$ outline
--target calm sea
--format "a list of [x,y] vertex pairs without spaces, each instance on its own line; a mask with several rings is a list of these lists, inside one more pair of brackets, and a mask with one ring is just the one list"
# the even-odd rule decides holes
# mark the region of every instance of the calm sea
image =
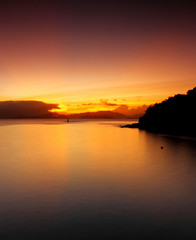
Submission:
[[106,237],[115,237],[122,239],[158,239],[196,239],[196,139],[175,137],[150,133],[136,129],[119,128],[120,124],[126,124],[126,121],[111,121],[107,120],[93,121],[72,121],[68,123],[62,120],[0,120],[0,235],[1,239],[58,239],[102,239]]

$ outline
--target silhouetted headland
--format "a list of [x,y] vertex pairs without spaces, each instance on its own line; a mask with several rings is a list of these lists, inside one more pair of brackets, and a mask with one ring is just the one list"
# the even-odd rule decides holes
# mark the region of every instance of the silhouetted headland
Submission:
[[187,136],[196,136],[196,87],[193,89],[188,91],[186,95],[178,94],[173,97],[170,97],[162,102],[158,104],[158,103],[148,108],[143,116],[139,118],[139,122],[133,124],[122,126],[123,127],[133,128],[137,128],[155,132],[160,133]]

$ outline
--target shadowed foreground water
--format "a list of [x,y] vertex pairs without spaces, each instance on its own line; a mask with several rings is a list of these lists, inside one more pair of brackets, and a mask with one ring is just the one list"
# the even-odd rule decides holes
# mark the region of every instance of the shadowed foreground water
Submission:
[[57,238],[66,237],[70,239],[103,239],[103,237],[117,237],[121,239],[144,239],[148,237],[159,239],[196,239],[196,140],[149,133],[135,129],[123,129],[118,127],[126,121],[82,121],[67,123],[60,120],[0,120],[0,239],[46,239],[50,237]]

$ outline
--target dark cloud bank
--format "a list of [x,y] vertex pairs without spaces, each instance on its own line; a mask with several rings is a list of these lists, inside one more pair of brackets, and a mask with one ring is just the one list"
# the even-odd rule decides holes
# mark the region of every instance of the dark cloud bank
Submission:
[[48,104],[43,102],[37,101],[2,101],[4,102],[0,102],[0,118],[5,118],[3,119],[10,118],[38,118],[45,117],[45,118],[54,116],[54,114],[49,112],[49,110],[55,109],[59,109],[58,104]]
[[55,109],[59,109],[58,104],[50,104],[38,101],[2,101],[4,102],[0,102],[0,118],[3,119],[12,119],[17,118],[15,119],[26,118],[80,118],[99,118],[97,119],[104,118],[114,119],[121,118],[138,118],[142,116],[147,108],[147,106],[138,107],[138,108],[129,109],[128,106],[124,105],[117,105],[116,109],[112,111],[107,111],[89,112],[74,114],[66,114],[64,115],[50,112],[50,110]]

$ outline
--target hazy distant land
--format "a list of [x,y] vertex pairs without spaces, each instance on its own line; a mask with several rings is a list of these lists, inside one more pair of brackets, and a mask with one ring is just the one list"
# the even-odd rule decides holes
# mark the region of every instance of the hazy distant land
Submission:
[[50,112],[54,109],[59,109],[58,104],[50,104],[39,101],[6,101],[0,102],[0,119],[28,119],[32,118],[47,119],[62,119],[66,118],[75,119],[139,119],[139,123],[130,124],[121,127],[137,128],[155,132],[178,135],[196,136],[196,87],[193,89],[188,91],[187,94],[178,94],[173,97],[170,97],[162,102],[156,104],[149,107],[145,105],[134,108],[129,109],[127,105],[122,105],[111,111],[105,111],[89,112],[70,114],[60,114],[56,112]]
[[[146,105],[141,106],[133,108],[129,108],[126,104],[120,105],[115,105],[117,106],[114,110],[108,111],[87,112],[81,113],[72,113],[74,114],[66,113],[62,114],[55,112],[51,112],[51,110],[56,110],[60,109],[58,104],[49,104],[44,102],[38,101],[34,101],[4,101],[0,102],[0,119],[23,119],[32,118],[61,119],[65,118],[78,119],[130,119],[137,119],[143,115],[148,106]],[[109,104],[111,103],[106,103]]]

